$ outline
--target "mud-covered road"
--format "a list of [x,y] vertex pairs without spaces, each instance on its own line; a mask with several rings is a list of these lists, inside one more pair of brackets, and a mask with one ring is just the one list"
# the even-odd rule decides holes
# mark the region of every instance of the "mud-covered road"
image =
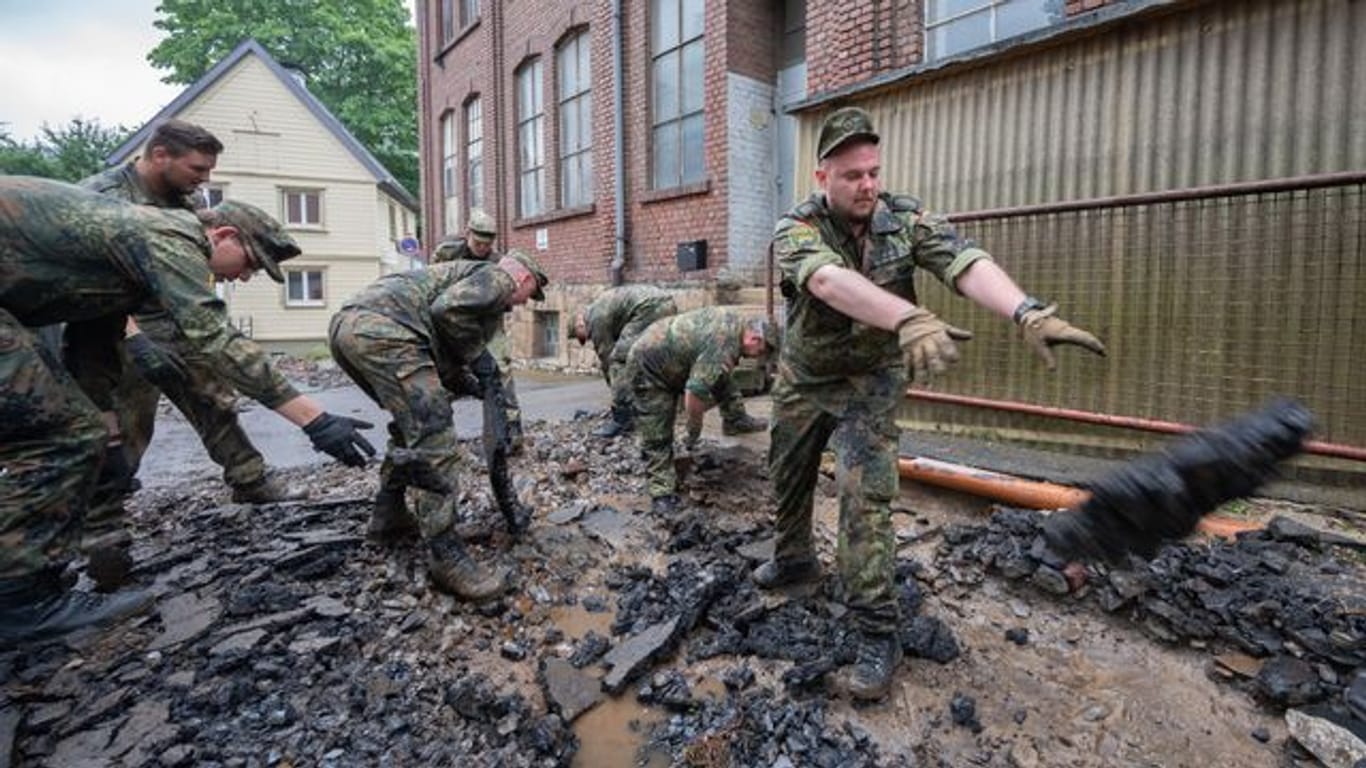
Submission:
[[[820,674],[848,651],[832,567],[836,525],[832,478],[822,479],[816,516],[827,583],[805,594],[769,595],[754,590],[746,573],[771,547],[764,435],[722,438],[714,414],[685,484],[689,507],[674,520],[649,515],[642,464],[632,444],[589,437],[598,417],[573,418],[580,405],[596,411],[607,399],[601,383],[583,380],[522,387],[534,441],[512,464],[521,497],[538,511],[530,531],[514,540],[501,528],[474,441],[465,443],[461,530],[479,558],[507,565],[517,576],[502,600],[470,606],[430,590],[417,544],[379,546],[363,534],[377,472],[313,464],[306,444],[285,448],[287,476],[313,486],[309,503],[257,507],[232,505],[203,452],[177,446],[178,415],[164,414],[151,470],[132,505],[137,581],[159,593],[153,612],[113,629],[0,656],[0,744],[16,765],[355,766],[385,765],[592,766],[1285,766],[1318,764],[1287,728],[1287,709],[1320,718],[1366,703],[1366,597],[1360,548],[1285,523],[1234,545],[1192,541],[1131,569],[1091,568],[1079,590],[1056,577],[1031,547],[1037,516],[1017,511],[995,516],[985,501],[907,485],[895,506],[907,655],[887,700],[859,708],[829,696]],[[1332,511],[1258,499],[1239,508],[1256,519],[1292,518],[1326,532],[1338,525]],[[461,435],[475,435],[474,407],[460,403]],[[342,403],[349,393],[325,388],[323,395]]]

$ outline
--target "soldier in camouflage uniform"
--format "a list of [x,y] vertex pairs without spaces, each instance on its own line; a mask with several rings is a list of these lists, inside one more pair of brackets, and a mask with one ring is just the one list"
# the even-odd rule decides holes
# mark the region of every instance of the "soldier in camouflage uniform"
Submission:
[[[307,498],[307,489],[289,486],[266,476],[264,459],[241,428],[235,407],[236,394],[216,377],[209,365],[186,365],[184,344],[165,312],[129,320],[123,374],[114,396],[124,448],[132,474],[136,473],[153,433],[158,400],[163,392],[197,431],[211,459],[223,468],[223,479],[232,489],[233,502],[264,503]],[[82,187],[137,204],[191,210],[197,209],[196,188],[207,181],[223,144],[204,128],[173,119],[156,126],[141,157],[121,167],[110,169],[79,182]],[[97,486],[87,516],[82,547],[90,558],[89,573],[102,589],[116,588],[132,565],[126,551],[130,541],[122,523],[123,504],[130,487]],[[68,329],[66,348],[75,361],[89,358],[87,354],[76,324]]]
[[[329,334],[332,354],[340,366],[371,398],[391,414],[390,442],[381,470],[381,485],[371,522],[371,533],[382,538],[417,528],[427,545],[429,571],[436,586],[464,599],[477,600],[494,596],[503,589],[503,577],[473,561],[452,528],[458,499],[458,457],[451,410],[452,393],[467,390],[466,379],[510,307],[544,299],[545,273],[530,255],[514,251],[496,262],[460,260],[432,265],[426,269],[384,276],[347,302],[333,318]],[[409,513],[405,498],[407,489],[413,489],[417,521]]]
[[[265,352],[231,326],[222,303],[210,287],[211,277],[246,280],[259,268],[282,281],[278,262],[298,254],[299,248],[266,213],[245,204],[229,202],[197,214],[133,205],[59,182],[23,177],[0,177],[0,415],[0,644],[17,643],[114,620],[146,607],[150,597],[144,592],[106,596],[74,591],[60,578],[73,540],[78,537],[94,482],[102,469],[117,477],[127,472],[120,451],[105,453],[112,433],[117,436],[112,394],[120,376],[119,348],[128,314],[165,313],[184,339],[188,363],[210,365],[219,377],[303,428],[316,448],[354,466],[375,450],[358,432],[366,423],[326,413],[313,399],[301,395],[271,365]],[[83,391],[50,352],[36,344],[34,328],[60,323],[75,324],[82,339],[104,338],[105,344],[87,343],[88,357],[71,359],[89,389]]]
[[693,449],[700,437],[705,411],[730,397],[730,373],[741,357],[759,358],[776,348],[777,336],[772,324],[763,317],[746,317],[735,310],[706,307],[657,320],[644,331],[630,348],[624,375],[630,381],[642,448],[647,464],[652,512],[668,516],[679,510],[674,463],[674,421],[680,396],[683,400],[687,432],[684,446]]
[[850,614],[859,632],[856,662],[836,682],[854,698],[875,699],[886,694],[900,656],[898,599],[894,589],[895,543],[888,505],[898,490],[896,408],[904,395],[909,370],[918,378],[940,373],[959,358],[955,342],[971,338],[915,303],[913,272],[923,269],[971,300],[1019,324],[1025,341],[1052,367],[1051,345],[1072,343],[1102,355],[1105,348],[1094,336],[1055,317],[1056,308],[1026,296],[985,251],[960,237],[946,220],[925,210],[916,198],[881,193],[878,137],[867,114],[858,108],[836,110],[824,121],[818,139],[817,193],[781,218],[775,228],[773,246],[788,307],[787,330],[773,393],[770,468],[777,504],[775,555],[752,574],[759,587],[771,588],[820,579],[812,533],[813,496],[823,449],[833,438],[839,503],[837,565]]
[[[568,338],[583,344],[592,341],[604,377],[613,394],[610,418],[592,433],[597,437],[612,438],[633,429],[634,423],[631,383],[624,374],[628,352],[639,335],[656,319],[677,314],[677,309],[672,297],[667,291],[648,285],[627,285],[606,289],[590,304],[577,312],[568,326]],[[732,387],[729,397],[720,404],[723,434],[730,435],[762,431],[768,427],[766,421],[752,417],[745,411],[741,393]]]
[[[436,264],[457,260],[496,261],[498,257],[492,248],[498,234],[493,218],[481,209],[472,209],[464,237],[448,238],[439,243],[433,252],[430,262]],[[488,344],[488,349],[496,362],[503,389],[507,425],[513,453],[520,453],[524,441],[521,410],[516,393],[510,358],[510,346],[506,332],[505,324],[500,322],[493,337]]]

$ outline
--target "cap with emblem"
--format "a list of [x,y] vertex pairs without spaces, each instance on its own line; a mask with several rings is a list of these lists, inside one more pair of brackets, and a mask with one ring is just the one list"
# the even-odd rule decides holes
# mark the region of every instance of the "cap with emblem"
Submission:
[[299,255],[302,251],[292,237],[285,232],[279,222],[258,207],[241,201],[227,200],[220,203],[212,209],[221,217],[223,223],[236,228],[244,235],[241,241],[250,251],[250,256],[276,282],[283,283],[285,279],[278,263]]
[[549,283],[548,276],[533,256],[520,249],[511,249],[506,256],[517,261],[535,276],[537,280],[537,287],[531,298],[537,301],[543,301],[545,298],[543,290]]
[[819,133],[817,159],[824,160],[840,146],[851,139],[864,138],[875,144],[879,142],[880,137],[875,131],[870,117],[866,111],[857,107],[845,107],[837,110],[828,115],[823,122]]
[[471,209],[467,228],[472,238],[485,243],[493,241],[497,235],[497,227],[492,217],[481,209]]

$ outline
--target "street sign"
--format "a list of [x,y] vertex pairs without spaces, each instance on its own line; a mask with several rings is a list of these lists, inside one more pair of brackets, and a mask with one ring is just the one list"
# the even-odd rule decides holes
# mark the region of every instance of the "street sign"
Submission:
[[408,255],[416,255],[419,251],[420,245],[417,239],[412,237],[406,237],[399,241],[399,247],[400,251]]

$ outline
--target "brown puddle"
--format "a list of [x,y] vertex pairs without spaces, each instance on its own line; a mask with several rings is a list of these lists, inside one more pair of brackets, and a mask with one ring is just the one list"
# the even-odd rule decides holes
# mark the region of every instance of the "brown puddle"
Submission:
[[558,605],[551,608],[549,614],[550,622],[564,633],[566,637],[575,640],[581,639],[590,631],[605,637],[611,637],[610,628],[614,619],[613,611],[590,612],[580,604],[573,605]]
[[577,719],[571,728],[580,740],[580,746],[571,764],[571,768],[635,768],[640,765],[650,768],[665,768],[672,763],[668,755],[653,753],[642,763],[637,763],[637,752],[645,742],[649,727],[668,716],[663,710],[648,707],[637,702],[633,689],[620,696],[606,699]]

